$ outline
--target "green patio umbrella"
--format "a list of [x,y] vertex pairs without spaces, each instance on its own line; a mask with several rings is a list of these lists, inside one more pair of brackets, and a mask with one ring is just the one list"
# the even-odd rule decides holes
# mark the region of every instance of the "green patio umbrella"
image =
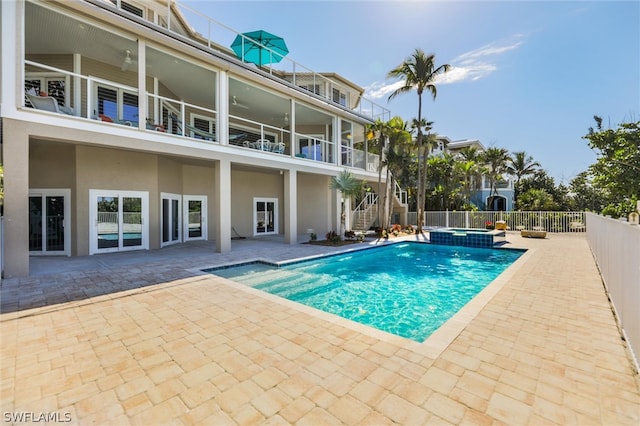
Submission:
[[260,65],[280,62],[285,55],[289,53],[288,49],[283,38],[272,34],[263,30],[258,30],[237,35],[231,46],[232,49],[238,57],[244,61]]

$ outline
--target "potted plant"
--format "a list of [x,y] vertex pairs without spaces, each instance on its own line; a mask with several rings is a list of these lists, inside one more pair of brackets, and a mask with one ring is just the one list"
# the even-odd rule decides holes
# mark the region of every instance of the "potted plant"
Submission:
[[495,226],[493,222],[491,221],[486,221],[485,224],[485,228],[491,230],[495,229]]

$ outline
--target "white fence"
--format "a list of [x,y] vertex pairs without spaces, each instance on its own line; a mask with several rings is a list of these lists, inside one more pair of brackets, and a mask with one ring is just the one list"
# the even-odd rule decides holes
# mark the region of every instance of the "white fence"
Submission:
[[601,216],[591,213],[586,213],[588,241],[613,305],[622,332],[633,354],[637,368],[640,354],[640,293],[640,226]]
[[[505,221],[509,230],[529,229],[529,230],[541,228],[549,232],[582,232],[586,231],[585,212],[532,211],[514,211],[510,212],[492,211],[429,211],[424,213],[424,227],[433,227],[474,228],[484,228],[487,222]],[[416,224],[416,213],[411,211],[408,215],[408,224]]]
[[0,216],[0,282],[4,273],[4,222],[4,218]]

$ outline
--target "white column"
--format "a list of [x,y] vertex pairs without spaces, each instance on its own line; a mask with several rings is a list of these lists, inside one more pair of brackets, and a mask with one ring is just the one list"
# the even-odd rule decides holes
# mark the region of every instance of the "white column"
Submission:
[[146,130],[146,119],[149,117],[148,112],[148,101],[146,93],[146,46],[145,42],[139,40],[138,43],[138,107],[139,121],[138,123],[139,129]]
[[217,213],[215,216],[215,228],[216,252],[223,253],[231,252],[231,229],[232,225],[231,220],[231,164],[229,160],[220,160],[215,164],[214,201],[214,207]]
[[284,205],[285,203],[284,213],[285,241],[291,244],[297,244],[297,170],[286,170],[284,173]]
[[[81,84],[82,86],[82,78],[75,76],[72,77],[73,93],[73,113],[77,116],[81,116],[81,109],[82,101],[81,97],[82,91]],[[82,56],[78,53],[73,53],[73,72],[77,75],[81,75],[82,71]],[[69,106],[68,102],[66,106]]]
[[22,105],[21,97],[24,98],[24,68],[23,64],[24,54],[23,44],[24,36],[24,2],[10,1],[2,1],[0,4],[0,24],[2,28],[1,47],[3,61],[0,62],[2,77],[0,84],[0,103],[4,117],[12,111],[15,111],[17,105]]
[[218,86],[217,94],[218,92],[217,105],[217,124],[216,128],[217,140],[220,144],[229,144],[228,134],[229,136],[229,108],[228,104],[229,94],[229,81],[227,72],[221,71],[217,73],[218,77],[217,88]]

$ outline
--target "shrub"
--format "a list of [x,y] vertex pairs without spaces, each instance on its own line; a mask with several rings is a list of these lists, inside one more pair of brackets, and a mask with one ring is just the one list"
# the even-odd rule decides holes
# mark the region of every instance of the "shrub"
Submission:
[[341,240],[341,238],[333,229],[326,234],[326,240],[332,242],[337,242]]
[[348,239],[353,239],[357,236],[356,235],[355,231],[351,230],[344,232],[344,237]]

